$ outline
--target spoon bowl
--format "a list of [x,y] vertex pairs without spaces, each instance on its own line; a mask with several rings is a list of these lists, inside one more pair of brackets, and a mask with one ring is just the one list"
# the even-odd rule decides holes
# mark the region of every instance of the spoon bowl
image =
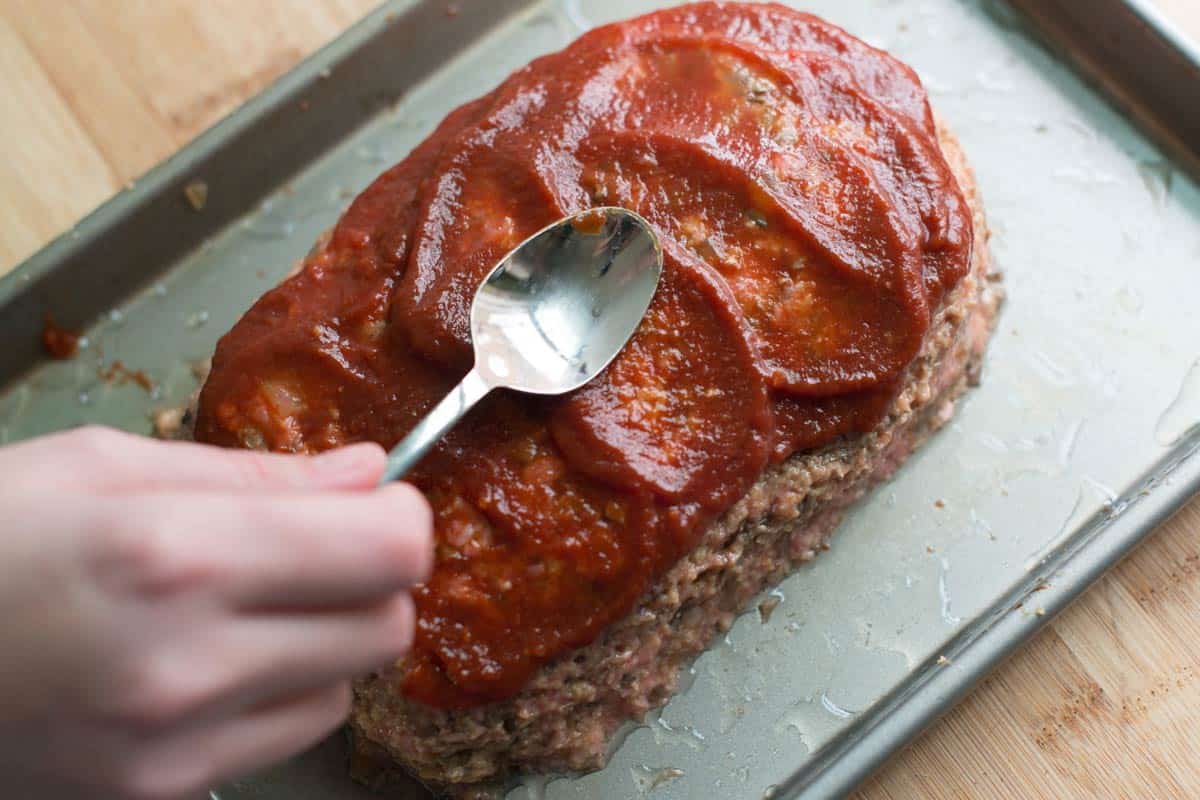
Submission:
[[477,369],[489,384],[537,394],[560,394],[576,388],[591,380],[616,356],[642,320],[661,275],[662,253],[656,236],[642,217],[621,208],[597,208],[554,224],[531,237],[505,257],[479,287],[471,309],[471,328]]
[[549,396],[568,392],[587,383],[615,358],[641,322],[652,299],[662,272],[662,248],[650,225],[640,216],[623,208],[601,207],[563,218],[531,236],[507,254],[487,276],[475,294],[471,310],[471,332],[476,364],[469,373],[390,453],[381,484],[402,476],[476,403],[493,388],[506,388]]

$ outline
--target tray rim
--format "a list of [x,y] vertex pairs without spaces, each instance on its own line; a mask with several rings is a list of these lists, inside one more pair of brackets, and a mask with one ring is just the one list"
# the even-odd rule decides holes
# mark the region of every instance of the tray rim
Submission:
[[1183,29],[1160,9],[1151,4],[1149,0],[1120,0],[1139,16],[1146,25],[1164,38],[1175,49],[1194,65],[1200,66],[1200,43],[1185,33]]
[[[133,220],[148,223],[144,249],[120,261],[135,264],[148,260],[172,263],[242,216],[306,165],[314,161],[413,86],[405,85],[395,96],[373,97],[370,107],[359,108],[348,131],[342,123],[322,124],[320,116],[311,118],[302,138],[287,130],[284,121],[300,119],[311,101],[338,99],[330,89],[346,68],[363,68],[353,60],[369,51],[393,25],[406,33],[422,23],[450,21],[448,0],[386,0],[163,160],[126,185],[0,278],[0,333],[10,345],[0,350],[0,393],[46,360],[39,337],[45,317],[52,312],[55,322],[71,330],[92,325],[103,311],[80,312],[72,297],[73,285],[63,282],[64,273],[85,287],[82,292],[126,298],[144,284],[143,269],[118,269],[105,258],[94,258],[85,270],[79,266],[86,254],[131,247],[126,240],[114,241]],[[413,60],[421,82],[456,56],[461,47],[532,7],[539,0],[489,0],[484,12],[452,17],[454,25],[464,26],[456,52],[438,57],[420,51]],[[205,164],[225,158],[231,144],[250,146],[258,128],[272,126],[284,139],[284,150],[302,142],[302,153],[257,164],[243,175],[237,169],[205,173]],[[208,179],[208,198],[202,214],[185,202],[185,186],[196,179]],[[92,299],[91,306],[105,301]]]
[[[794,774],[774,797],[817,798],[845,796],[962,699],[974,687],[1140,543],[1174,515],[1200,491],[1200,427],[1184,437],[1133,486],[1113,502],[1120,512],[1110,515],[1099,512],[1085,522],[1079,532],[1061,544],[1015,588],[998,599],[980,617],[980,621],[962,630],[942,651],[946,664],[931,660],[913,669],[912,676],[876,705],[856,726],[827,745],[810,764]],[[1036,593],[1038,603],[1032,614],[1023,606]]]

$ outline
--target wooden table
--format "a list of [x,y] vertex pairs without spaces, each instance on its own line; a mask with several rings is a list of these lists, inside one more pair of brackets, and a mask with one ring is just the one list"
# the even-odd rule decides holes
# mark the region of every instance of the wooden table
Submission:
[[[8,270],[124,185],[167,156],[368,11],[374,0],[0,0],[0,117],[7,152],[0,165],[0,272]],[[859,798],[1051,797],[1056,798],[1200,797],[1200,766],[1195,757],[1200,734],[1200,498],[1163,527],[927,733],[862,788]],[[1163,8],[1200,38],[1200,4],[1195,0],[1158,0]]]

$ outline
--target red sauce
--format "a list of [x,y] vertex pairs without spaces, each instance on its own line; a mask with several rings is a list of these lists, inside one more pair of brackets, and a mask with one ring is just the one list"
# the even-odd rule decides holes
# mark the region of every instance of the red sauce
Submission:
[[142,370],[134,370],[129,368],[119,359],[106,366],[98,369],[98,377],[106,382],[117,385],[123,385],[132,382],[147,392],[152,392],[155,387],[151,378]]
[[265,295],[220,343],[200,403],[196,437],[217,444],[309,453],[364,439],[394,445],[469,367],[468,310],[476,286],[501,255],[550,221],[590,207],[615,204],[637,210],[655,226],[665,243],[665,278],[642,326],[624,351],[596,381],[563,399],[496,394],[447,437],[410,477],[428,494],[436,513],[437,561],[432,578],[415,592],[419,621],[415,647],[401,668],[402,690],[412,699],[439,707],[467,707],[516,693],[538,666],[592,640],[634,602],[771,463],[877,425],[929,326],[931,310],[967,269],[972,244],[969,211],[941,153],[924,92],[912,70],[825,22],[775,5],[698,4],[596,29],[565,49],[519,70],[490,94],[453,112],[426,141],[357,198],[322,251],[296,276]]
[[76,332],[60,327],[51,316],[47,315],[45,319],[41,335],[41,342],[46,353],[55,359],[62,360],[70,359],[78,353],[80,334]]

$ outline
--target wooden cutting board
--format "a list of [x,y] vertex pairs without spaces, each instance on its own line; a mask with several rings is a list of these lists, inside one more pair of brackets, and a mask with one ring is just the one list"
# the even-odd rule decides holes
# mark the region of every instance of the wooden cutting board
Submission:
[[[1200,765],[1194,755],[1200,740],[1200,498],[1175,517],[986,681],[965,701],[861,788],[861,800],[924,798],[1200,798]],[[0,167],[0,273],[5,272],[130,181],[166,157],[368,11],[374,0],[0,0],[0,119],[7,149]],[[1155,0],[1163,10],[1200,39],[1200,0]]]

